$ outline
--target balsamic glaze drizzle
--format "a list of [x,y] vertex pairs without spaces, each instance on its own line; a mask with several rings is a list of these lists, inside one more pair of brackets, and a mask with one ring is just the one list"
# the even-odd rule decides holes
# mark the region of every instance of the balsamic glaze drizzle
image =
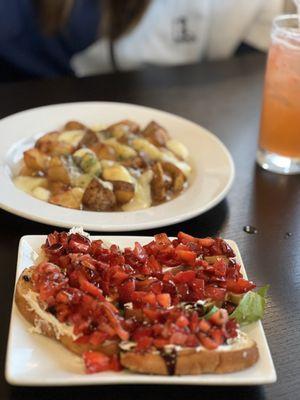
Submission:
[[160,354],[161,356],[164,360],[168,373],[168,375],[174,375],[176,370],[177,356],[177,350],[174,348],[171,349],[167,351],[165,350],[160,350]]

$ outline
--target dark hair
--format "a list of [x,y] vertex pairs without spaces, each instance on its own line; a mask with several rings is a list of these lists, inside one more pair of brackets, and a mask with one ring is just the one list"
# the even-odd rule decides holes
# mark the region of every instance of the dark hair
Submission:
[[[113,41],[136,26],[141,19],[151,0],[101,0],[102,10],[101,33]],[[67,21],[69,17],[74,4],[74,0],[32,0],[37,11],[37,15],[42,28],[43,32],[49,35],[59,32]]]

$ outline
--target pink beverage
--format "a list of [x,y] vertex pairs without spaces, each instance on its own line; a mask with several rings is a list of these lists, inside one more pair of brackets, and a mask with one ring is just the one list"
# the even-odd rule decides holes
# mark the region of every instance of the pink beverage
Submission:
[[269,53],[266,72],[260,128],[259,147],[257,158],[258,163],[264,168],[276,172],[288,174],[293,173],[300,173],[300,38],[299,17],[296,15],[284,15],[276,18],[273,25],[272,36],[272,42]]

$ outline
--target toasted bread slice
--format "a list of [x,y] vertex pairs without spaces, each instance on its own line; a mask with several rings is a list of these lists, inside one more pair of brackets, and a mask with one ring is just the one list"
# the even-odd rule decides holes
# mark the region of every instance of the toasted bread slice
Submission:
[[144,353],[132,351],[122,351],[120,355],[121,364],[128,369],[139,373],[165,375],[195,375],[207,373],[221,374],[239,371],[248,368],[257,362],[259,355],[256,343],[243,332],[239,332],[239,337],[234,340],[232,344],[221,346],[215,350],[208,350],[202,347],[194,348],[168,349],[171,350],[162,352],[156,351],[148,352]]
[[95,350],[100,351],[108,355],[112,355],[118,353],[118,341],[107,341],[98,346],[94,346],[90,344],[79,344],[74,341],[77,337],[73,332],[73,327],[64,323],[59,322],[55,316],[44,309],[42,304],[38,300],[38,294],[34,290],[32,283],[31,277],[35,267],[31,267],[24,270],[17,282],[15,294],[15,299],[18,309],[25,319],[33,325],[33,331],[57,340],[63,344],[68,349],[72,352],[80,355],[84,352],[90,350]]

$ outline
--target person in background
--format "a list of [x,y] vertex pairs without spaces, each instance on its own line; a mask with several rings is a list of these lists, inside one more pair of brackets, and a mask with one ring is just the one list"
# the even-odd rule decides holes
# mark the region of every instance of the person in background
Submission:
[[290,10],[293,0],[99,0],[0,0],[0,81],[36,77],[52,77],[66,75],[84,76],[120,70],[136,69],[146,65],[178,65],[198,62],[204,59],[219,59],[229,57],[243,44],[265,52],[268,47],[272,19],[277,15]]

